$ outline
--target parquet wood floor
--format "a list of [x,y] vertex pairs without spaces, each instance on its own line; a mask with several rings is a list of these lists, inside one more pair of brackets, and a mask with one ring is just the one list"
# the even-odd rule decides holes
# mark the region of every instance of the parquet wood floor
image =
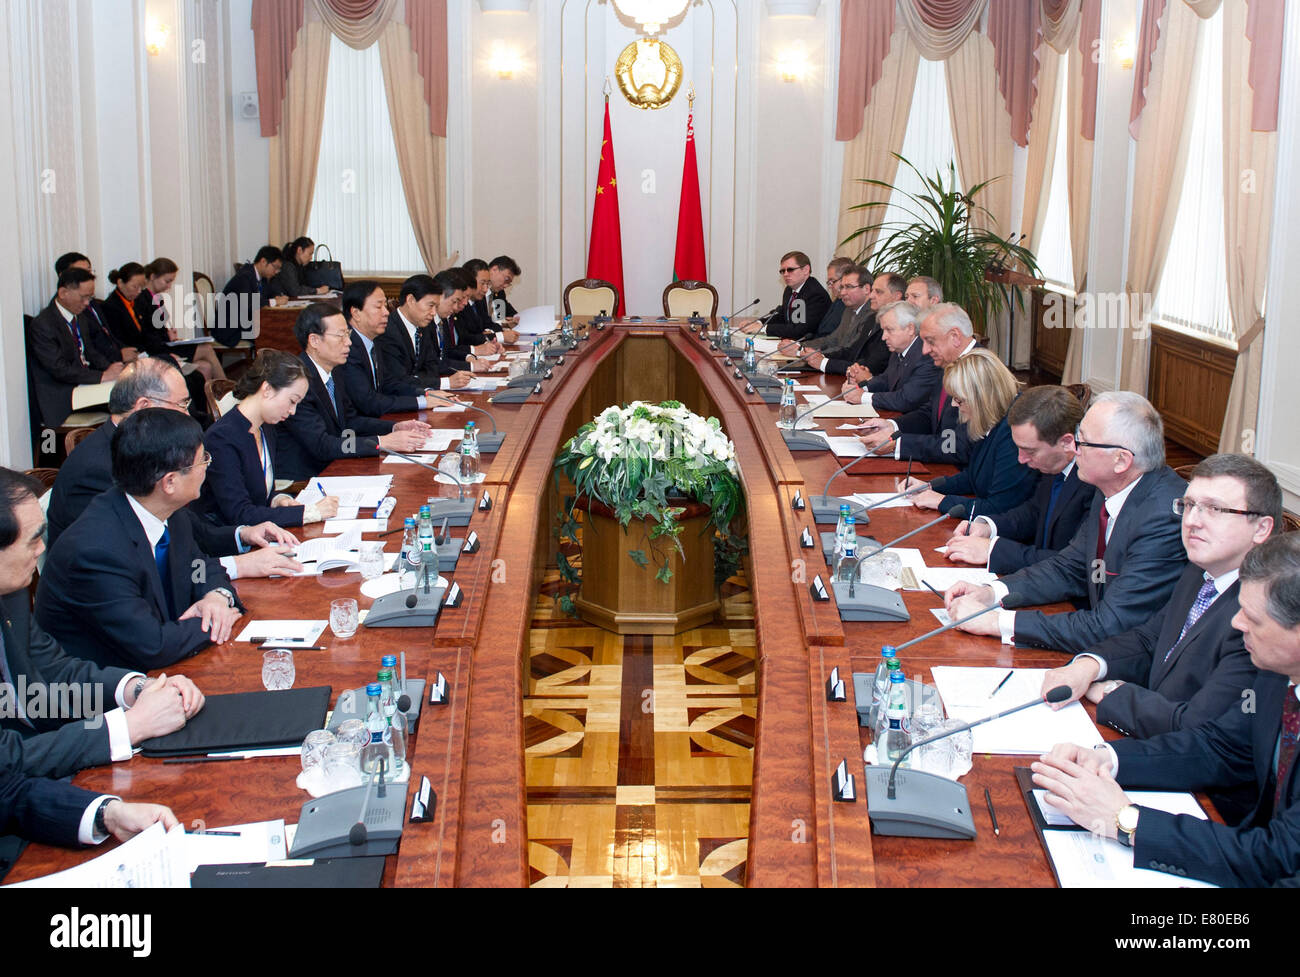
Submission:
[[534,609],[524,703],[530,880],[533,887],[739,887],[744,886],[755,722],[755,641],[749,590],[740,576],[723,585],[723,609],[711,625],[675,636],[615,635],[568,617],[557,610],[553,598],[561,583],[555,575],[544,583]]

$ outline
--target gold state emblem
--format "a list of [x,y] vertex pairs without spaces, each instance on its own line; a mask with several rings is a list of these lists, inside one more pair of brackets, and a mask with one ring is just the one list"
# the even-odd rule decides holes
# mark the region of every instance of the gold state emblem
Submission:
[[620,53],[615,66],[615,74],[621,91],[630,103],[642,109],[658,109],[669,103],[680,88],[683,69],[681,60],[673,48],[666,43],[653,38],[642,38],[630,44]]

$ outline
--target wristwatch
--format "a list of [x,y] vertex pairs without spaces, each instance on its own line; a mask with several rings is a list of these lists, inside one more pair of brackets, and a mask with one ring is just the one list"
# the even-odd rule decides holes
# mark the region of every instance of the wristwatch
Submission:
[[236,606],[236,601],[232,592],[225,588],[214,588],[210,593],[215,593],[220,595],[227,600],[228,606],[232,608]]
[[95,838],[107,837],[110,833],[106,824],[106,809],[108,805],[114,798],[110,798],[99,804],[94,816],[92,833]]
[[1133,843],[1138,824],[1140,810],[1138,806],[1130,804],[1124,807],[1116,814],[1117,838],[1119,842],[1127,847],[1133,847]]

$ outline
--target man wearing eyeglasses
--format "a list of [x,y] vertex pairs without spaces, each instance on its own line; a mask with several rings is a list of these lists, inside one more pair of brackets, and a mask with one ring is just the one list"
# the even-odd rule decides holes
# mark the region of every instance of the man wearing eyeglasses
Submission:
[[1064,684],[1072,688],[1071,702],[1083,697],[1098,705],[1097,720],[1127,735],[1146,737],[1206,723],[1240,700],[1241,690],[1250,686],[1255,674],[1239,632],[1230,624],[1239,607],[1238,573],[1246,554],[1282,527],[1282,492],[1275,477],[1264,465],[1245,455],[1217,454],[1196,465],[1184,495],[1174,500],[1174,511],[1181,516],[1182,539],[1189,561],[1165,609],[1137,627],[1097,644],[1064,667],[1047,672],[1043,691]]
[[189,520],[172,517],[199,496],[210,458],[203,448],[201,426],[186,415],[169,408],[152,407],[135,412],[118,426],[112,443],[114,488],[95,499],[75,524],[53,547],[40,578],[36,603],[37,623],[72,656],[101,664],[149,670],[164,667],[197,653],[210,643],[224,644],[243,611],[225,570],[217,560],[203,556],[196,545]]
[[[791,340],[819,340],[830,335],[840,325],[845,309],[845,305],[841,292],[841,282],[846,271],[854,266],[854,262],[849,258],[838,256],[829,261],[826,271],[826,284],[832,303],[818,324],[793,323],[780,324],[770,321],[765,331],[769,336]],[[743,320],[751,323],[756,320]]]
[[1090,509],[1068,545],[1058,553],[985,587],[958,582],[945,593],[945,604],[953,620],[972,614],[1014,592],[1019,606],[1048,604],[1069,599],[1086,599],[1086,607],[1065,614],[1004,609],[975,618],[960,627],[972,633],[1000,636],[1004,643],[1079,653],[1103,640],[1141,625],[1165,606],[1187,562],[1173,501],[1185,495],[1186,483],[1164,463],[1163,423],[1156,410],[1141,394],[1119,391],[1099,395],[1084,417],[1075,438],[1079,479],[1097,487]]
[[785,287],[780,305],[758,318],[742,318],[736,322],[737,328],[745,332],[757,332],[768,325],[783,330],[801,329],[800,335],[805,335],[821,324],[833,301],[818,280],[811,275],[811,263],[809,257],[801,251],[791,251],[782,256],[778,270]]

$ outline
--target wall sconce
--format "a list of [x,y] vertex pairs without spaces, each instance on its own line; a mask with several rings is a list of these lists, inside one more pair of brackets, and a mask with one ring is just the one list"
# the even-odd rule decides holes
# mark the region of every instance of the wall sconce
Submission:
[[800,51],[791,49],[779,54],[777,61],[777,66],[783,81],[789,83],[800,82],[808,75],[808,64],[805,55]]
[[1136,40],[1130,31],[1118,38],[1113,45],[1113,49],[1122,69],[1127,70],[1133,69],[1135,63],[1136,49]]
[[152,56],[159,56],[166,47],[170,32],[168,27],[160,22],[151,18],[147,25],[145,34],[146,50]]
[[497,42],[493,47],[489,62],[490,69],[501,79],[511,79],[517,71],[521,70],[522,65],[520,56],[514,51]]

